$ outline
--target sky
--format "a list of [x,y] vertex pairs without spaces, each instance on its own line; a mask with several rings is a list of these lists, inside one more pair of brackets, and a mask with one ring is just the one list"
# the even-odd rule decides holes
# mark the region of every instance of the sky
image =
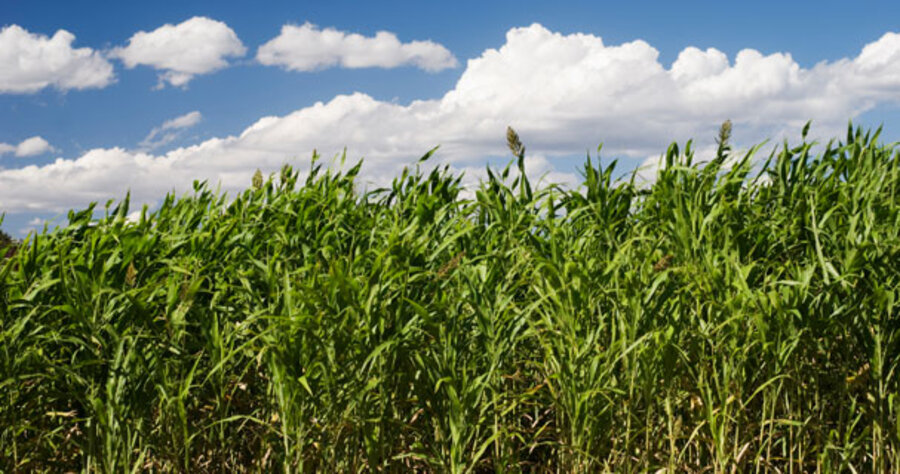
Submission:
[[363,159],[362,181],[368,189],[384,185],[433,147],[441,145],[434,157],[475,184],[487,165],[502,166],[510,159],[505,143],[506,126],[515,127],[527,147],[526,168],[536,179],[572,185],[578,182],[577,166],[602,143],[602,161],[619,160],[622,173],[640,167],[651,169],[670,142],[694,139],[698,154],[710,153],[717,128],[728,118],[734,123],[734,145],[745,148],[768,140],[765,153],[785,139],[796,141],[804,124],[812,119],[811,136],[823,143],[845,132],[848,121],[868,127],[883,125],[885,142],[900,140],[900,3],[894,2],[609,2],[413,2],[269,1],[151,2],[0,0],[0,213],[6,213],[0,228],[17,238],[46,225],[65,224],[67,211],[131,194],[133,209],[156,206],[168,192],[187,193],[195,179],[205,180],[232,195],[248,186],[257,168],[270,175],[287,163],[303,173],[315,148],[329,163],[346,149],[348,163]]

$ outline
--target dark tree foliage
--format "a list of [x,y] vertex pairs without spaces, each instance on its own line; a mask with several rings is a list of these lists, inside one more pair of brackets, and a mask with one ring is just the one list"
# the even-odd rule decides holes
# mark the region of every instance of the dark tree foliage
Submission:
[[10,236],[2,230],[0,230],[0,255],[7,257],[12,256],[15,252],[17,246],[17,242]]

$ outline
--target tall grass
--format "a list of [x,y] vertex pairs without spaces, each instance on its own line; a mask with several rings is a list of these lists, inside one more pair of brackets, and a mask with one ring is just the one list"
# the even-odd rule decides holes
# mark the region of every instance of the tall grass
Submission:
[[724,127],[714,161],[697,165],[689,147],[670,146],[652,186],[614,180],[615,162],[603,167],[587,158],[580,188],[533,187],[524,174],[524,147],[514,131],[508,137],[516,164],[490,172],[471,199],[461,199],[460,177],[443,168],[406,170],[388,188],[361,195],[353,190],[359,164],[346,171],[324,170],[316,159],[305,179],[287,167],[276,177],[255,176],[252,187],[230,200],[197,182],[192,193],[128,221],[128,198],[93,220],[93,209],[70,213],[66,227],[29,235],[16,253],[0,263],[0,471],[325,472],[393,471],[466,472],[896,472],[900,467],[900,317],[900,155],[873,135],[851,127],[843,143],[829,143],[814,155],[811,143],[782,147],[757,168],[751,154],[733,156]]

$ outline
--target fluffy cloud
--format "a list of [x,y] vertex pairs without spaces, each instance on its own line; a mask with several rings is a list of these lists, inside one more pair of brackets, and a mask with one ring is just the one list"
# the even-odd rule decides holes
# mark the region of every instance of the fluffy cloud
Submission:
[[142,150],[147,151],[170,143],[179,137],[182,131],[192,127],[198,123],[202,118],[200,111],[193,111],[180,116],[166,121],[161,125],[152,129],[148,136],[139,144]]
[[48,87],[54,87],[62,91],[73,89],[102,88],[114,81],[113,67],[98,52],[88,48],[73,48],[74,34],[64,30],[59,30],[51,37],[39,34],[31,33],[16,24],[0,29],[0,93],[33,93]]
[[889,34],[864,47],[860,55],[803,69],[786,53],[765,55],[753,50],[741,51],[731,60],[716,49],[685,49],[670,68],[659,63],[657,50],[642,40],[608,46],[597,36],[586,34],[561,35],[538,25],[509,30],[505,44],[470,60],[456,86],[439,99],[400,104],[380,101],[361,93],[340,96],[279,116],[263,117],[237,135],[213,139],[158,155],[119,148],[90,150],[76,159],[59,159],[49,165],[0,170],[0,208],[13,212],[32,210],[63,210],[71,206],[123,196],[128,188],[137,202],[153,202],[170,190],[186,191],[193,179],[206,179],[231,191],[247,187],[256,168],[272,173],[286,162],[304,166],[313,147],[329,157],[347,147],[350,158],[366,157],[362,178],[378,185],[386,183],[404,166],[435,145],[442,144],[438,158],[474,175],[488,157],[506,157],[505,128],[512,124],[528,147],[530,172],[569,182],[572,175],[558,173],[558,158],[583,154],[585,149],[604,140],[604,154],[628,158],[633,165],[662,152],[671,140],[700,139],[694,148],[709,148],[720,122],[729,117],[734,123],[736,146],[747,145],[787,132],[796,133],[808,119],[816,120],[812,131],[824,136],[841,131],[849,118],[880,103],[898,100],[900,88],[900,35]]
[[46,140],[39,136],[34,136],[22,141],[16,148],[15,156],[22,157],[26,157],[38,155],[53,151],[53,148]]
[[112,55],[122,60],[127,68],[133,68],[139,65],[146,65],[164,71],[159,74],[159,88],[166,82],[177,87],[186,86],[194,76],[209,73],[224,68],[228,64],[226,58],[244,56],[246,49],[232,29],[222,22],[203,17],[194,17],[176,25],[166,24],[150,32],[139,31],[130,38],[127,46],[114,49]]
[[429,41],[414,41],[402,44],[394,33],[383,31],[377,32],[374,37],[366,37],[358,34],[348,33],[329,28],[323,30],[309,23],[300,26],[284,25],[279,35],[261,46],[256,55],[258,62],[267,65],[276,65],[292,71],[310,71],[335,66],[350,68],[364,68],[371,67],[392,68],[407,65],[412,65],[428,71],[438,71],[456,66],[457,62],[454,56],[442,45]]
[[28,157],[42,154],[54,151],[54,148],[43,138],[39,136],[34,136],[24,140],[15,146],[4,143],[0,143],[0,155],[8,153],[13,153],[18,157]]

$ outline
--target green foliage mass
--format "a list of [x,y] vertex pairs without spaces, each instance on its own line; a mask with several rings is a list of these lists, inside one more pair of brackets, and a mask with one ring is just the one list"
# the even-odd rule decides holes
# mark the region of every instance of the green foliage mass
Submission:
[[[406,170],[389,188],[360,195],[353,184],[360,165],[343,172],[324,170],[316,162],[304,179],[290,168],[231,199],[196,184],[194,193],[179,199],[169,195],[158,210],[127,221],[128,199],[92,220],[92,209],[70,214],[66,227],[30,235],[12,258],[0,261],[0,471],[325,472],[392,471],[464,472],[720,472],[897,472],[900,468],[900,195],[900,153],[852,126],[843,143],[785,145],[761,165],[731,153],[725,133],[714,161],[697,165],[689,148],[670,147],[653,185],[613,179],[614,163],[604,167],[586,160],[580,188],[535,187],[513,167],[491,172],[469,200],[461,197],[460,177],[443,168]],[[524,148],[514,135],[519,167],[524,169]]]

